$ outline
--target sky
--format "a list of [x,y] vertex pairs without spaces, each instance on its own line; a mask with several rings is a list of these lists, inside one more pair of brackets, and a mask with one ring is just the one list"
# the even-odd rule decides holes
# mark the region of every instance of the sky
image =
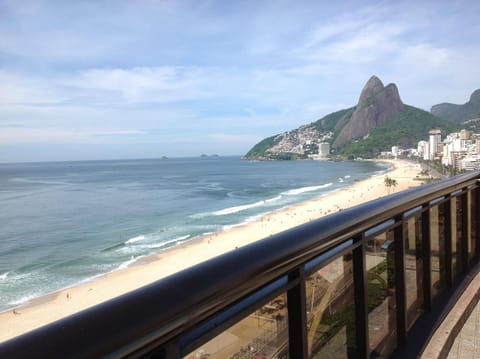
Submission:
[[443,102],[464,104],[474,90],[480,88],[480,1],[297,1],[107,0],[21,0],[0,0],[0,162],[89,160],[197,156],[201,154],[243,155],[259,140],[314,121],[332,112],[353,106],[357,103],[362,88],[372,75],[377,75],[385,84],[396,83],[403,102],[429,111],[432,105]]

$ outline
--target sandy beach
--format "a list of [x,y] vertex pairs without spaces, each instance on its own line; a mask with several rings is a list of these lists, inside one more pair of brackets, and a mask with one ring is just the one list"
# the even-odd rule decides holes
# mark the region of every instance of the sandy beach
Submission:
[[[182,245],[148,257],[144,257],[128,268],[104,275],[95,280],[76,287],[68,288],[33,300],[23,306],[0,313],[0,342],[117,296],[153,282],[168,275],[218,255],[293,227],[352,206],[388,195],[388,190],[384,183],[385,173],[354,184],[341,190],[269,214],[255,221],[207,236],[192,240]],[[401,160],[381,160],[394,166],[387,176],[397,181],[397,186],[390,188],[390,193],[397,192],[420,185],[421,181],[415,180],[421,170],[417,164]]]

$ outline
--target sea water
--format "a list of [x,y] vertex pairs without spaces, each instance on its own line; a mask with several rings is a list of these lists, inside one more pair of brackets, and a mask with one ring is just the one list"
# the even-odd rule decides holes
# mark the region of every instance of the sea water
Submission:
[[218,231],[250,221],[272,211],[334,191],[387,169],[385,165],[372,162],[286,161],[246,161],[236,157],[209,157],[154,160],[135,160],[0,164],[0,311],[17,306],[33,298],[56,290],[88,281],[108,272],[126,268],[140,258],[180,244],[199,236]]

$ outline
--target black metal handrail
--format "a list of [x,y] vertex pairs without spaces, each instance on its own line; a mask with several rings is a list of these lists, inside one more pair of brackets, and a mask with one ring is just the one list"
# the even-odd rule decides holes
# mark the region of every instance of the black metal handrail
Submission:
[[[116,357],[145,355],[154,352],[157,357],[175,358],[185,354],[184,349],[194,344],[186,342],[186,333],[191,332],[220,313],[226,313],[215,331],[211,325],[212,334],[218,332],[228,324],[240,320],[244,313],[239,305],[254,293],[277,281],[279,288],[289,290],[294,287],[298,289],[299,284],[304,278],[303,271],[306,263],[331,249],[348,242],[349,247],[359,246],[366,231],[390,220],[399,218],[416,207],[428,208],[430,202],[460,191],[476,190],[480,172],[474,172],[410,189],[341,211],[259,241],[194,266],[151,284],[0,344],[0,357],[94,357],[107,356]],[[298,358],[305,357],[305,342],[305,338],[299,338],[299,344],[291,344],[290,352],[299,349]],[[205,341],[209,336],[196,336],[195,343]],[[229,315],[227,311],[235,306],[239,307]],[[294,343],[297,339],[290,334],[290,340]]]

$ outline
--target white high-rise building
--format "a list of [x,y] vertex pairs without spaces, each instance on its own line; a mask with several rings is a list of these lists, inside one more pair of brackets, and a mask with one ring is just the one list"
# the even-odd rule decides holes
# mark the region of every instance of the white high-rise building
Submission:
[[399,147],[397,146],[392,146],[392,150],[391,151],[393,156],[396,157],[399,155]]
[[442,150],[440,146],[441,146],[441,130],[439,129],[435,129],[430,131],[429,132],[429,160],[433,160],[433,159],[437,158]]
[[429,152],[429,145],[427,141],[419,141],[417,148],[418,155],[424,159],[424,160],[428,160]]
[[319,156],[323,158],[328,156],[330,153],[330,144],[325,142],[323,143],[319,143],[318,148],[319,148],[318,152]]

